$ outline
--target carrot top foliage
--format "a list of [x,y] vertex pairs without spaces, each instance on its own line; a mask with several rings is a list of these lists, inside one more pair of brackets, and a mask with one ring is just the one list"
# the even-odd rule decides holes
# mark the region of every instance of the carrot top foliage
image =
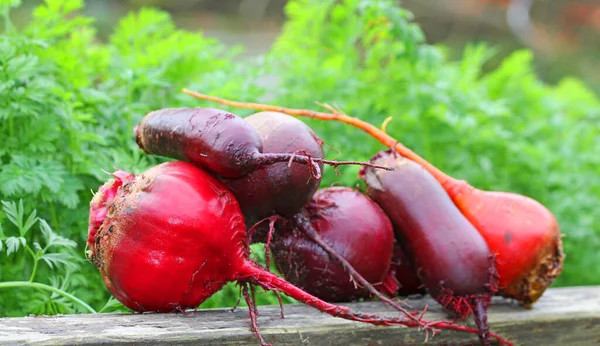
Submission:
[[[81,0],[47,0],[34,11],[31,21],[18,29],[10,22],[10,11],[21,2],[17,0],[0,0],[0,108],[0,200],[6,202],[0,212],[0,282],[33,280],[72,293],[98,310],[115,309],[94,267],[83,261],[90,193],[108,177],[104,172],[117,168],[139,173],[160,160],[143,154],[136,146],[132,129],[147,112],[164,107],[197,106],[199,102],[179,92],[184,87],[214,95],[248,101],[263,101],[298,108],[317,108],[313,101],[332,103],[347,113],[378,125],[392,115],[386,131],[448,173],[484,189],[512,191],[531,196],[549,207],[555,214],[564,233],[567,259],[557,285],[600,284],[600,255],[594,249],[600,246],[600,227],[593,218],[600,200],[600,100],[583,83],[570,77],[555,85],[547,85],[536,75],[534,55],[524,50],[508,55],[498,67],[486,64],[495,52],[483,44],[467,46],[459,60],[450,60],[446,48],[430,45],[409,12],[390,0],[290,0],[286,8],[288,22],[270,53],[253,61],[236,59],[238,49],[228,49],[215,40],[176,28],[168,13],[146,8],[123,17],[105,42],[97,38],[92,18],[77,15],[84,4]],[[20,316],[31,313],[85,312],[82,306],[44,290],[0,288],[0,316]],[[326,157],[367,161],[381,146],[367,135],[342,124],[306,121],[330,147]],[[340,167],[341,178],[326,168],[323,187],[336,181],[348,186],[359,184],[356,166]],[[202,306],[232,306],[237,299],[237,289],[231,286]],[[260,76],[276,76],[268,91],[258,85]],[[56,234],[61,243],[45,248],[50,234]],[[257,295],[261,303],[277,303],[273,296]],[[23,232],[27,216],[37,210],[28,231]],[[241,116],[251,112],[228,109]],[[12,215],[22,215],[22,225]]]
[[[16,28],[10,21],[10,8],[19,5],[19,1],[0,1],[4,32],[0,37],[0,200],[20,205],[25,216],[34,211],[47,222],[42,230],[49,229],[77,244],[77,250],[63,263],[51,267],[43,260],[38,263],[35,280],[50,285],[60,285],[67,277],[69,286],[64,288],[100,310],[109,297],[98,275],[89,264],[83,262],[89,204],[94,189],[109,176],[102,171],[112,171],[114,166],[137,173],[157,163],[157,159],[146,156],[138,149],[133,136],[133,127],[147,112],[166,106],[181,106],[185,104],[177,90],[190,84],[228,94],[252,96],[256,88],[242,85],[247,78],[240,73],[237,82],[231,77],[241,71],[241,66],[231,62],[236,52],[227,50],[219,43],[202,35],[177,29],[168,14],[154,9],[146,9],[130,14],[121,20],[105,43],[97,39],[92,18],[77,15],[84,3],[79,0],[47,0],[33,12],[33,19],[22,28]],[[34,242],[43,243],[43,235],[35,225],[30,232],[23,232],[14,224],[6,208],[0,214],[0,282],[27,281],[33,273],[34,260],[25,245],[35,251]],[[78,305],[46,292],[28,288],[9,289],[0,288],[0,317],[30,314],[84,312]],[[65,259],[70,247],[49,247],[53,256]],[[61,303],[59,308],[46,302]]]

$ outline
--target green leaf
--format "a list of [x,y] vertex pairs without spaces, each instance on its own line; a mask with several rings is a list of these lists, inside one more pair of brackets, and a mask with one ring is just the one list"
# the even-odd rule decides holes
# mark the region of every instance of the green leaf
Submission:
[[68,253],[61,252],[59,253],[47,253],[43,255],[40,259],[44,260],[52,270],[56,266],[63,266],[67,270],[75,270],[79,267],[74,261],[75,257]]
[[123,304],[117,300],[114,296],[110,296],[108,300],[102,308],[98,311],[99,313],[104,312],[110,312],[119,309],[123,308]]
[[7,196],[26,194],[36,194],[41,190],[43,181],[35,169],[35,162],[33,158],[28,158],[21,156],[15,156],[12,162],[3,166],[0,170],[0,192]]
[[14,201],[8,202],[6,201],[2,201],[3,206],[3,210],[9,220],[14,225],[20,230],[23,228],[23,223],[24,211],[23,202],[21,199],[18,206]]
[[22,2],[22,0],[0,0],[0,7],[5,8],[15,8],[20,6]]
[[25,235],[38,220],[37,215],[37,211],[34,209],[29,216],[26,221],[24,225],[20,228],[21,234],[22,236]]
[[80,199],[78,194],[84,187],[84,186],[79,178],[69,175],[65,175],[63,184],[60,185],[59,189],[55,195],[54,199],[60,203],[68,208],[74,208],[79,205]]
[[60,247],[75,248],[78,244],[74,241],[56,234],[44,219],[39,219],[39,223],[40,229],[43,235],[46,240],[46,248],[54,247]]
[[49,189],[53,193],[58,192],[64,182],[64,176],[66,175],[66,171],[63,165],[57,162],[53,161],[44,161],[39,163],[36,169],[45,187]]
[[9,237],[5,240],[7,249],[7,255],[9,255],[14,252],[17,252],[19,249],[19,245],[21,242],[21,240],[17,237]]

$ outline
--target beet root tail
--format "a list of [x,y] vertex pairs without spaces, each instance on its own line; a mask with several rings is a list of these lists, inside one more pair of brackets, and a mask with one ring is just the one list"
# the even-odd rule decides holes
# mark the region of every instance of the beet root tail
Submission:
[[474,319],[479,331],[478,335],[481,342],[482,346],[490,346],[491,344],[489,326],[487,319],[487,308],[485,302],[481,299],[476,298],[472,305]]
[[365,167],[369,167],[387,170],[392,170],[391,168],[366,162],[352,161],[340,161],[328,160],[321,158],[315,158],[302,151],[295,153],[261,153],[255,159],[255,164],[259,166],[264,165],[269,165],[281,162],[288,162],[290,165],[292,162],[309,165],[311,172],[311,176],[315,179],[320,179],[322,173],[319,164],[326,164],[334,167],[337,172],[337,167],[343,165],[359,165]]
[[261,220],[252,225],[248,231],[248,238],[252,243],[252,236],[254,235],[261,224],[266,221],[269,221],[266,242],[264,246],[265,250],[265,266],[267,270],[270,270],[270,265],[271,255],[270,246],[275,228],[275,222],[280,221],[285,222],[284,218],[278,215],[272,215]]
[[[409,327],[419,327],[425,324],[426,340],[431,332],[435,336],[442,329],[478,334],[478,329],[465,326],[447,321],[430,321],[420,318],[418,323],[405,317],[386,317],[374,314],[363,313],[351,310],[347,307],[331,304],[311,295],[274,274],[267,271],[248,260],[235,278],[240,282],[250,282],[260,286],[267,290],[279,291],[299,301],[331,316],[345,319],[380,326],[403,325]],[[501,345],[511,345],[513,344],[505,340],[499,335],[491,332],[488,334],[498,340]]]
[[[249,316],[250,318],[252,331],[253,331],[259,340],[261,346],[273,346],[266,342],[263,337],[259,330],[257,323],[258,311],[256,303],[254,296],[254,288],[252,284],[242,283],[242,292],[249,309]],[[252,298],[250,297],[249,292],[248,286],[250,286],[250,291]]]

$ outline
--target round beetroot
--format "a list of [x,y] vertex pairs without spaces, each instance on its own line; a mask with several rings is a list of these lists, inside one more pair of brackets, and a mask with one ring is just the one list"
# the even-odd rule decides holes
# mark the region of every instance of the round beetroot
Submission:
[[[97,229],[90,232],[89,247],[94,250],[93,259],[101,273],[107,288],[123,304],[133,310],[165,312],[197,307],[200,303],[222,288],[224,284],[236,275],[238,268],[242,267],[245,245],[245,230],[243,217],[233,195],[213,176],[185,162],[171,162],[154,167],[132,179],[128,174],[124,180],[121,174],[115,176],[115,181],[107,183],[96,195],[96,202],[104,199],[108,205],[104,219]],[[98,209],[93,209],[91,215],[98,216]]]
[[[321,237],[326,242],[360,274],[369,282],[377,286],[385,280],[388,274],[393,251],[394,237],[392,225],[389,219],[383,212],[380,207],[363,194],[350,188],[342,187],[320,189],[306,207],[306,212],[312,225]],[[366,289],[355,284],[340,263],[330,257],[321,247],[306,236],[302,225],[292,222],[286,222],[281,230],[276,233],[272,247],[273,253],[277,266],[287,280],[310,293],[324,300],[335,302],[356,300],[371,295]]]
[[[238,200],[249,225],[274,214],[289,216],[299,212],[304,205],[311,200],[322,179],[313,177],[303,164],[282,162],[259,167],[243,177],[238,179],[223,180],[225,184],[230,188]],[[322,147],[323,141],[317,137],[313,130],[301,121],[293,117],[281,113],[269,112],[260,112],[244,118],[246,122],[252,127],[261,139],[263,153],[302,153],[314,158],[324,158],[324,153]],[[264,241],[265,237],[264,231],[254,235],[252,241]]]

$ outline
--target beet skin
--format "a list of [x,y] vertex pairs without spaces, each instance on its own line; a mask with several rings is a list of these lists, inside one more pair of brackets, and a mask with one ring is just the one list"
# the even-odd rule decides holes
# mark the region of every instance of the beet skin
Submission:
[[167,108],[148,113],[135,128],[136,140],[140,148],[147,153],[188,161],[214,172],[223,177],[230,178],[239,177],[247,173],[256,167],[253,163],[254,159],[261,154],[262,146],[261,140],[249,124],[241,117],[218,109],[208,108]]
[[497,283],[493,262],[493,257],[485,241],[478,231],[461,213],[435,178],[419,165],[392,152],[385,152],[377,155],[372,162],[393,167],[395,171],[381,171],[365,168],[363,176],[368,187],[368,193],[382,208],[391,219],[397,233],[397,239],[413,261],[413,265],[421,280],[432,296],[448,309],[455,312],[464,318],[474,310],[484,344],[488,344],[489,338],[485,312]]
[[[338,254],[349,262],[355,270],[376,287],[387,279],[393,251],[394,235],[391,222],[378,205],[363,194],[350,188],[340,187],[319,189],[313,199],[307,206],[305,211],[311,224],[324,241],[330,245]],[[303,228],[306,226],[289,220],[276,234],[271,248],[278,268],[288,281],[321,299],[332,302],[345,302],[369,297],[370,293],[364,287],[358,287],[339,262],[329,256],[322,248],[307,237]]]
[[[319,186],[321,179],[313,177],[304,164],[282,162],[269,165],[261,166],[241,178],[223,180],[224,184],[230,188],[238,200],[249,225],[274,214],[289,216],[299,212],[304,205],[309,202]],[[291,154],[300,152],[304,155],[309,155],[313,158],[323,158],[322,140],[317,137],[313,130],[301,121],[288,115],[270,112],[259,112],[243,119],[254,129],[262,142],[262,153],[287,153]],[[252,241],[264,241],[265,234],[259,237],[255,234]]]

